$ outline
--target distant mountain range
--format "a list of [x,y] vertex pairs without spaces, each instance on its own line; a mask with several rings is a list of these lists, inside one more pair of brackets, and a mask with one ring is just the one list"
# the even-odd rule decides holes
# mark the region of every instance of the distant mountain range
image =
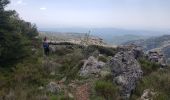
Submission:
[[112,39],[110,39],[110,44],[112,44],[119,45],[128,41],[132,41],[137,40],[150,38],[151,36],[135,35],[129,34],[124,34],[126,35],[114,36],[113,35]]
[[[97,30],[91,30],[91,37],[98,37],[104,39],[104,42],[108,43],[106,44],[116,45],[135,44],[141,46],[142,46],[145,51],[154,50],[158,50],[164,53],[164,54],[169,62],[170,64],[170,35],[163,35],[161,36],[162,33],[156,32],[153,36],[152,31],[131,31],[115,29],[103,29],[105,30],[99,29],[95,29]],[[57,30],[61,32],[57,32],[53,31],[47,32],[41,32],[47,35],[53,37],[51,38],[55,38],[59,40],[78,39],[83,37],[88,31],[88,30],[81,31],[81,30],[75,32],[72,30],[72,32],[66,32],[71,30],[62,30],[64,31],[59,30]],[[126,34],[129,33],[131,34]],[[128,33],[125,33],[126,32]],[[147,33],[149,34],[146,34]]]
[[143,39],[139,40],[131,41],[124,43],[124,45],[131,44],[135,44],[139,46],[142,46],[145,51],[154,50],[156,50],[162,52],[165,56],[169,64],[170,64],[170,35],[164,35],[162,36],[154,37],[147,39]]
[[137,30],[129,30],[125,29],[109,28],[45,28],[43,30],[43,28],[38,30],[43,31],[54,33],[52,32],[57,33],[55,32],[65,33],[78,33],[82,34],[91,32],[90,33],[90,35],[98,37],[104,39],[105,42],[109,44],[117,45],[130,41],[134,40],[145,39],[149,38],[153,36],[158,36],[164,34],[170,34],[170,32],[168,31],[153,31]]

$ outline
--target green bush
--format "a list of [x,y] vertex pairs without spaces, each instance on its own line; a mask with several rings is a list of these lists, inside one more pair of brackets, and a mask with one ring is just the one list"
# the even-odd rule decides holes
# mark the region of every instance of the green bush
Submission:
[[95,96],[91,96],[90,99],[91,100],[106,100],[102,97],[98,96],[94,95]]
[[112,48],[106,47],[95,45],[90,45],[86,47],[85,47],[83,51],[83,54],[88,57],[92,55],[94,51],[95,52],[97,49],[101,55],[102,54],[103,54],[107,56],[114,56],[116,53],[116,49]]
[[139,59],[139,63],[141,64],[141,67],[144,73],[144,75],[148,75],[150,73],[155,71],[160,68],[160,65],[156,63],[152,62],[149,61],[143,58],[144,59]]
[[[156,100],[169,100],[164,98],[169,98],[170,96],[170,76],[169,78],[170,74],[170,70],[169,68],[167,69],[160,70],[150,73],[152,74],[146,75],[148,76],[144,76],[142,80],[138,82],[138,84],[135,90],[133,96],[132,94],[132,98],[137,97],[139,98],[142,94],[145,89],[153,89],[154,91],[155,93],[156,91],[157,96],[156,94],[155,98],[161,98],[159,99],[153,99]],[[135,100],[137,99],[133,99],[131,100]]]
[[62,64],[62,67],[60,67],[59,71],[60,69],[60,74],[64,74],[67,78],[68,79],[75,79],[78,73],[78,72],[82,66],[83,64],[84,63],[80,60],[83,60],[83,55],[81,51],[82,50],[77,49],[72,53],[68,54],[61,58],[59,58],[63,61],[59,64]]
[[21,61],[22,61],[23,58],[30,56],[31,46],[32,45],[31,42],[32,41],[34,37],[38,35],[38,32],[36,26],[30,23],[20,19],[19,16],[16,11],[8,10],[5,9],[8,4],[10,3],[9,0],[0,0],[0,67],[9,67],[16,66],[14,65]]
[[108,100],[112,100],[118,97],[118,90],[117,86],[112,83],[113,82],[99,80],[99,82],[98,80],[95,84],[95,87],[94,87],[97,94],[97,95],[101,96],[105,99]]
[[104,81],[106,81],[113,82],[113,78],[111,73],[109,73],[101,79]]
[[106,62],[108,61],[107,57],[103,56],[99,56],[98,59],[99,61]]
[[58,96],[52,95],[51,97],[50,95],[50,100],[58,100]]
[[62,56],[63,56],[70,53],[74,52],[74,50],[70,48],[66,48],[61,46],[60,47],[56,47],[55,55]]
[[69,97],[69,96],[63,94],[59,94],[57,95],[52,95],[50,96],[50,100],[74,100],[74,99]]

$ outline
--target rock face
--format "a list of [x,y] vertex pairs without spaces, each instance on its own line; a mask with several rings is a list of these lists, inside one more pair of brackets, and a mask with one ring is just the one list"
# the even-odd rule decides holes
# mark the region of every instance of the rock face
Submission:
[[119,52],[110,60],[109,65],[111,69],[113,77],[114,82],[116,82],[121,88],[121,96],[124,97],[125,100],[129,98],[131,94],[131,92],[135,89],[137,81],[141,78],[143,73],[141,69],[140,65],[136,59],[135,58],[134,50],[133,49],[131,50],[123,51]]
[[89,60],[85,60],[84,64],[79,73],[80,73],[80,76],[89,76],[90,75],[99,73],[105,64],[106,63],[104,63],[100,61],[99,61],[92,56],[87,59]]
[[131,45],[120,46],[118,47],[118,51],[131,51],[133,54],[135,58],[136,59],[137,59],[144,56],[143,48],[140,46],[138,46],[134,44],[129,44]]

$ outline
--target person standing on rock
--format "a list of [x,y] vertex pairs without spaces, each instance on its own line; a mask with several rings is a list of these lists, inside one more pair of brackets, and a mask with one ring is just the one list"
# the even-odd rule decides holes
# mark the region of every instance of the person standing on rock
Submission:
[[45,37],[43,41],[44,54],[47,56],[49,55],[49,43],[47,41],[47,37]]

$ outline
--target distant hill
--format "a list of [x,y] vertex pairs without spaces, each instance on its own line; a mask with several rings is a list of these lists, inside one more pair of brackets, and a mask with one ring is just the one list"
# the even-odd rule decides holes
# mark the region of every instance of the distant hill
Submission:
[[95,36],[101,38],[108,44],[114,45],[118,45],[132,40],[145,39],[152,36],[160,36],[162,34],[170,34],[170,32],[168,31],[155,31],[139,30],[130,30],[126,29],[110,28],[45,28],[43,29],[38,29],[41,31],[51,32],[54,33],[52,32],[58,33],[56,32],[61,33],[80,33],[80,35],[83,34],[88,33],[90,30],[90,35]]
[[132,43],[143,47],[145,51],[147,51],[153,49],[162,47],[170,44],[170,35],[163,35],[163,36],[148,38],[150,39],[145,39],[130,41],[123,44],[132,44]]
[[164,53],[164,54],[166,57],[169,63],[170,61],[170,35],[163,35],[163,36],[148,38],[150,39],[143,39],[139,40],[131,41],[124,43],[124,45],[129,44],[135,44],[141,46],[142,46],[145,51],[152,50],[157,50],[163,53]]
[[117,45],[119,45],[126,42],[131,41],[142,39],[146,39],[150,37],[150,36],[137,35],[127,34],[126,35],[116,36],[113,37],[112,40],[110,40],[111,43]]

